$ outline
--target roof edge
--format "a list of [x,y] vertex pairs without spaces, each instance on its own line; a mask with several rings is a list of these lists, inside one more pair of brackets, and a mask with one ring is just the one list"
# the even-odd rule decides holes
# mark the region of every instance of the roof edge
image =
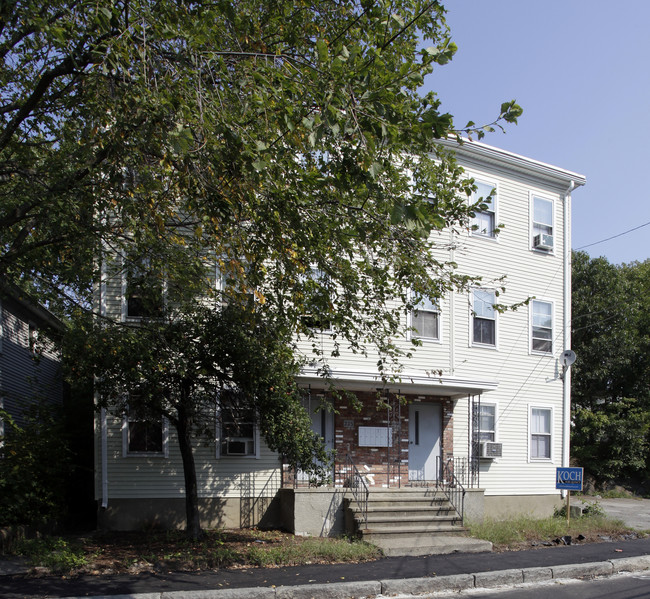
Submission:
[[496,163],[505,164],[516,170],[535,174],[542,177],[566,183],[568,186],[572,181],[575,187],[586,185],[586,177],[581,174],[533,159],[522,155],[473,140],[463,139],[460,143],[454,139],[443,139],[438,141],[441,146],[451,150],[459,156],[463,155]]

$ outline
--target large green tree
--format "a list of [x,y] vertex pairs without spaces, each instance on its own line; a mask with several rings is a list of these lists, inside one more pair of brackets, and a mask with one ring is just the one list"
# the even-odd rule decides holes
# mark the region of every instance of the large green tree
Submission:
[[[91,311],[93,286],[110,257],[124,256],[123,268],[144,263],[162,273],[174,299],[161,319],[170,326],[189,326],[198,315],[191,298],[214,295],[215,306],[227,302],[244,310],[252,293],[255,297],[255,314],[287,342],[296,335],[315,339],[315,322],[327,320],[336,332],[335,342],[358,352],[378,351],[381,372],[396,373],[401,352],[391,341],[403,325],[403,312],[423,295],[434,299],[470,281],[466,273],[457,273],[446,251],[450,237],[436,234],[444,228],[464,228],[472,208],[466,199],[473,185],[437,140],[460,134],[434,94],[419,95],[424,77],[452,58],[455,48],[444,20],[444,9],[437,1],[399,0],[391,3],[351,0],[311,2],[277,0],[206,1],[134,0],[98,3],[94,0],[14,0],[0,8],[0,275],[48,300],[50,306],[77,318],[79,307]],[[515,122],[521,110],[513,101],[502,104],[496,122]],[[121,410],[122,382],[104,390],[103,400]],[[142,358],[139,378],[127,381],[145,388],[151,377]],[[173,422],[182,439],[182,417],[153,405]],[[465,132],[481,135],[492,128],[469,125]],[[101,346],[104,336],[92,332],[89,348]],[[326,359],[314,342],[315,357],[327,373]],[[118,328],[114,338],[118,354],[126,333]],[[225,284],[214,286],[215,262]],[[160,335],[159,322],[140,323]],[[76,331],[97,331],[81,322]],[[161,284],[153,279],[152,296]]]
[[648,355],[650,338],[647,291],[650,285],[650,271],[648,262],[623,265],[610,264],[604,257],[591,259],[585,252],[574,252],[572,264],[572,308],[573,312],[572,345],[578,358],[573,367],[572,378],[573,427],[572,432],[572,456],[601,482],[642,476],[647,469],[650,456],[650,375]]

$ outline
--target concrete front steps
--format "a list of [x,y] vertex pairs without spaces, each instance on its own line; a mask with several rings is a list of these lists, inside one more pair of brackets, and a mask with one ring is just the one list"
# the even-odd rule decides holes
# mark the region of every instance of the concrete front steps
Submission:
[[352,500],[348,506],[355,521],[355,526],[363,539],[381,548],[386,556],[446,554],[457,552],[488,552],[492,550],[492,543],[467,537],[459,515],[442,492],[426,488],[403,488],[399,489],[371,489],[368,498],[367,527],[363,522],[362,509]]

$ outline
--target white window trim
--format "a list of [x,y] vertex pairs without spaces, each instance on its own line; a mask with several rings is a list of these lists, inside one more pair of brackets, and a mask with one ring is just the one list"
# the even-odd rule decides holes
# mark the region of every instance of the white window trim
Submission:
[[[535,297],[531,301],[529,305],[529,352],[531,355],[548,356],[552,356],[555,349],[555,335],[556,329],[555,308],[555,304],[553,301]],[[551,350],[547,352],[533,349],[533,303],[536,301],[542,303],[551,304]]]
[[[553,463],[554,459],[554,451],[553,447],[555,438],[554,423],[554,410],[553,406],[546,404],[529,404],[528,411],[527,441],[528,451],[528,463]],[[532,409],[550,410],[550,457],[548,458],[532,457]]]
[[261,458],[260,447],[260,438],[261,438],[259,426],[256,418],[254,424],[253,436],[255,447],[255,453],[248,455],[229,455],[221,453],[222,431],[220,413],[220,407],[217,403],[216,409],[215,430],[215,457],[217,460],[224,459],[228,460],[243,459],[248,460]]
[[475,342],[473,336],[473,326],[475,314],[474,309],[474,291],[478,290],[492,293],[494,296],[495,304],[497,299],[495,290],[488,288],[474,288],[470,290],[469,307],[469,346],[472,347],[483,348],[491,350],[498,350],[499,335],[498,330],[499,332],[498,318],[499,314],[495,309],[494,313],[495,331],[495,341],[494,345]]
[[[498,214],[499,204],[498,200],[499,196],[499,188],[497,182],[487,181],[479,176],[472,176],[475,182],[490,186],[494,189],[494,193],[491,199],[493,211],[491,211],[494,216],[494,229],[498,229]],[[473,229],[471,219],[470,220],[469,232],[470,236],[495,242],[498,241],[499,236],[496,232],[492,235],[483,234]],[[470,204],[474,202],[474,199],[471,195],[468,200]],[[486,211],[478,211],[482,213]]]
[[[407,340],[410,341],[416,338],[424,344],[441,344],[443,338],[442,313],[440,305],[440,300],[437,304],[438,334],[437,338],[418,336],[413,329],[413,312],[417,309],[414,305],[414,309],[409,311],[407,317]],[[414,295],[412,291],[409,291],[409,298],[412,299]],[[432,311],[428,310],[426,311],[430,312]]]
[[142,457],[151,458],[169,458],[169,421],[165,418],[162,419],[162,452],[130,452],[128,448],[128,424],[129,422],[128,413],[125,413],[122,418],[122,454],[124,458]]
[[[529,246],[530,250],[536,253],[544,255],[555,255],[555,250],[557,246],[557,239],[556,231],[558,230],[556,224],[556,212],[555,199],[531,191],[529,194]],[[543,250],[534,247],[534,239],[535,235],[534,228],[534,202],[535,198],[550,202],[552,206],[552,221],[551,225],[553,238],[553,248],[550,250]]]
[[[498,425],[499,417],[499,407],[498,402],[493,400],[485,401],[481,400],[480,406],[494,406],[494,440],[488,442],[499,442],[499,429]],[[480,433],[480,414],[479,417],[479,421],[478,425],[479,427],[477,431]],[[479,441],[480,443],[485,442],[483,441]]]

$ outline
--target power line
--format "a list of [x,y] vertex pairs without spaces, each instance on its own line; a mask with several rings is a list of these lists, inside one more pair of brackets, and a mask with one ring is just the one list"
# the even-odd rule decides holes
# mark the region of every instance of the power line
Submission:
[[623,232],[613,236],[582,246],[574,249],[579,250],[593,246],[619,237],[630,233],[646,226],[650,225],[650,221]]

